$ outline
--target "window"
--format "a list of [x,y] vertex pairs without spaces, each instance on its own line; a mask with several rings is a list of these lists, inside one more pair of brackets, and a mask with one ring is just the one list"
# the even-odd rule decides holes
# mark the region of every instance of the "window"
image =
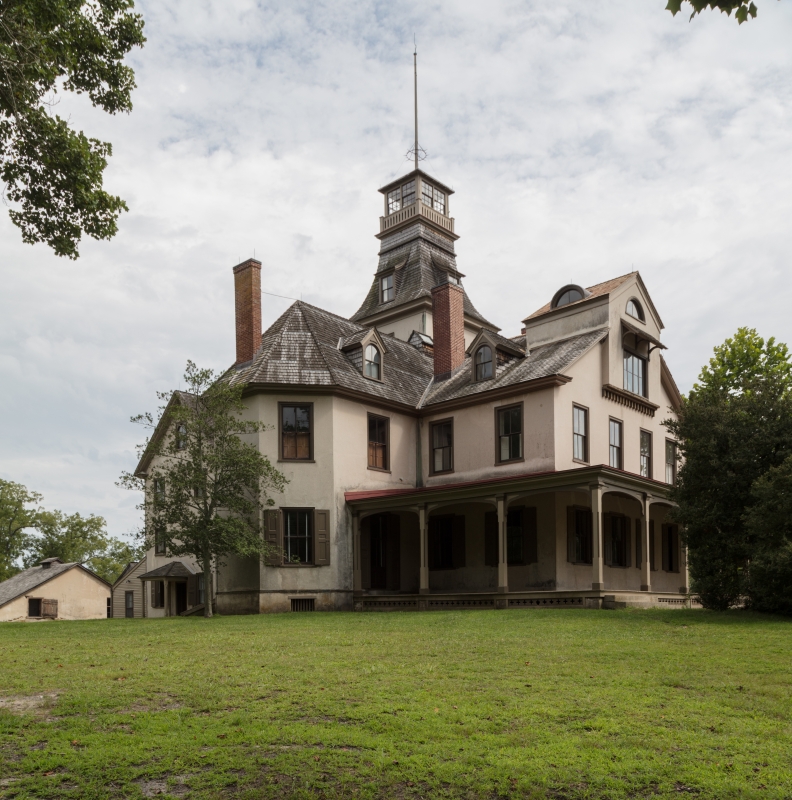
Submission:
[[42,617],[41,608],[41,602],[42,602],[40,598],[28,598],[28,617]]
[[609,545],[610,552],[606,554],[606,561],[610,566],[619,567],[627,567],[629,564],[629,535],[628,518],[620,515],[606,515],[610,522],[609,541],[605,543]]
[[166,555],[166,532],[164,526],[159,525],[155,528],[154,535],[154,551],[155,555]]
[[521,564],[525,563],[525,556],[524,549],[525,539],[523,529],[522,509],[512,509],[507,512],[507,564]]
[[368,467],[372,469],[389,470],[389,465],[388,443],[389,437],[389,419],[384,417],[368,414]]
[[198,596],[198,604],[203,604],[205,601],[205,582],[203,573],[199,573],[197,576]]
[[625,350],[624,355],[624,389],[635,394],[646,397],[645,363],[644,359]]
[[453,468],[453,420],[431,424],[432,450],[432,473],[450,472]]
[[573,406],[573,458],[579,461],[588,462],[588,413],[587,409],[577,406]]
[[628,301],[626,308],[626,313],[631,316],[641,321],[645,321],[645,317],[641,306],[636,300],[632,299]]
[[433,187],[429,184],[423,180],[422,185],[422,202],[431,209],[433,206]]
[[106,610],[106,614],[107,618],[112,618],[113,614],[112,597],[108,597],[107,600]]
[[578,289],[569,289],[560,296],[556,302],[555,307],[557,308],[583,299],[583,295]]
[[176,446],[177,450],[184,450],[186,447],[186,428],[184,424],[180,424],[177,428],[176,439]]
[[676,525],[670,524],[663,524],[661,530],[662,560],[662,570],[669,572],[680,572],[680,554],[678,529]]
[[666,440],[665,449],[665,483],[672,485],[676,483],[677,467],[677,458],[676,443],[671,440]]
[[134,591],[125,591],[125,618],[134,618]]
[[609,466],[622,470],[622,423],[611,419],[609,422]]
[[299,405],[285,404],[280,404],[281,413],[280,417],[281,427],[281,460],[312,460],[312,404]]
[[498,441],[498,460],[500,463],[522,459],[522,405],[507,408],[497,409]]
[[313,562],[312,509],[292,509],[283,511],[284,525],[284,546],[285,562],[290,563],[296,563],[309,564]]
[[365,347],[364,370],[364,376],[377,380],[381,380],[381,356],[380,352],[376,346],[370,344]]
[[165,485],[163,479],[154,479],[154,498],[156,504],[164,499],[165,491]]
[[590,509],[571,507],[568,510],[568,561],[577,564],[592,564],[592,515]]
[[388,193],[388,213],[391,214],[401,209],[401,190],[398,188]]
[[415,181],[413,180],[403,185],[401,190],[402,192],[402,207],[407,207],[415,203]]
[[483,345],[476,350],[475,361],[475,375],[476,381],[482,381],[492,378],[493,374],[493,366],[492,351],[489,346]]
[[445,214],[446,207],[445,200],[445,194],[436,188],[435,188],[433,192],[433,197],[434,201],[433,206],[434,210],[439,212]]
[[386,303],[391,301],[395,298],[394,282],[394,278],[393,274],[391,274],[381,278],[380,284],[381,286],[381,302]]
[[640,476],[648,478],[652,478],[652,436],[650,432],[641,430],[640,435]]
[[151,581],[151,606],[154,608],[164,608],[164,581]]

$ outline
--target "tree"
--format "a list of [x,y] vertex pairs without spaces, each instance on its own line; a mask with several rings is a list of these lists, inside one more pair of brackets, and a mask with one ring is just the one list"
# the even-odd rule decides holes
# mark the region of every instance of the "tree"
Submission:
[[261,530],[264,509],[275,504],[268,493],[282,491],[287,481],[257,449],[255,435],[267,429],[263,423],[243,418],[246,408],[242,398],[244,385],[234,384],[188,361],[184,377],[187,392],[157,394],[165,402],[157,424],[149,412],[131,419],[153,431],[139,450],[147,464],[146,475],[123,473],[119,485],[144,493],[144,500],[140,507],[145,513],[143,536],[146,548],[156,541],[174,556],[192,556],[198,561],[205,577],[206,616],[211,616],[211,565],[223,565],[228,554],[261,558],[269,553]]
[[718,10],[730,16],[734,10],[738,24],[742,24],[750,17],[755,18],[757,14],[757,8],[752,0],[669,0],[666,7],[674,16],[680,11],[683,2],[689,2],[692,7],[691,19],[707,8]]
[[78,513],[67,515],[56,509],[55,511],[40,511],[35,526],[38,535],[29,537],[23,562],[26,567],[34,566],[46,558],[56,557],[65,562],[81,562],[101,577],[111,583],[119,576],[124,567],[143,556],[140,549],[107,535],[104,517],[93,515],[85,517]]
[[144,44],[142,16],[132,12],[134,0],[4,0],[0,6],[0,170],[7,197],[19,207],[8,212],[27,243],[45,242],[60,256],[78,258],[78,243],[84,233],[96,239],[111,239],[117,231],[117,218],[127,207],[123,200],[103,190],[103,175],[112,146],[71,129],[67,121],[49,112],[62,91],[88,95],[92,104],[111,114],[131,111],[131,92],[135,85],[133,70],[122,61],[132,48]]
[[31,508],[30,506],[41,502],[41,495],[28,491],[23,485],[0,479],[0,582],[8,579],[19,571],[16,562],[22,555],[29,543],[29,535],[25,532],[36,525],[41,511],[39,507]]
[[792,367],[786,346],[771,339],[764,341],[754,330],[741,328],[736,335],[718,347],[688,396],[684,399],[677,419],[665,424],[680,442],[681,467],[671,497],[678,504],[674,515],[683,527],[683,537],[687,545],[692,586],[707,607],[724,609],[734,605],[749,592],[748,569],[754,554],[756,541],[743,518],[754,501],[753,483],[792,454]]

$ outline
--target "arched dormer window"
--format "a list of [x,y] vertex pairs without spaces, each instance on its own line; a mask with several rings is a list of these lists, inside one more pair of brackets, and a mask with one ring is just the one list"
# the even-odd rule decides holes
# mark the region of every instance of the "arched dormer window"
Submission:
[[364,360],[364,375],[375,380],[381,380],[381,376],[382,358],[379,350],[374,344],[368,344],[365,349]]
[[642,308],[639,302],[634,299],[630,299],[627,304],[626,309],[626,313],[642,322],[645,322],[645,316]]
[[555,294],[551,302],[551,308],[554,309],[582,300],[590,294],[581,287],[577,285],[570,284],[563,287]]
[[492,349],[487,345],[483,345],[477,349],[475,356],[475,371],[476,381],[482,381],[492,378],[493,374],[493,360]]

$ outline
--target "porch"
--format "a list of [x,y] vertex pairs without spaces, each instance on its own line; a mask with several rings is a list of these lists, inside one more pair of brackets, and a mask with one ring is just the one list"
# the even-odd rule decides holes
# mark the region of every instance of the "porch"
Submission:
[[671,507],[665,485],[601,465],[567,471],[393,491],[347,493],[346,499],[353,513],[354,568],[354,603],[357,610],[428,610],[448,608],[601,608],[629,606],[679,607],[689,605],[686,560],[676,526],[667,519]]

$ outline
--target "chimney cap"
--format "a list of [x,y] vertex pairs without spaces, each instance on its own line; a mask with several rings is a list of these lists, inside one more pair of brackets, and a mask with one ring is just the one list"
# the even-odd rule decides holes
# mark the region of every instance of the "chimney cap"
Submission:
[[247,268],[254,268],[261,269],[262,263],[258,260],[254,258],[249,258],[240,263],[232,268],[234,273],[241,271]]

